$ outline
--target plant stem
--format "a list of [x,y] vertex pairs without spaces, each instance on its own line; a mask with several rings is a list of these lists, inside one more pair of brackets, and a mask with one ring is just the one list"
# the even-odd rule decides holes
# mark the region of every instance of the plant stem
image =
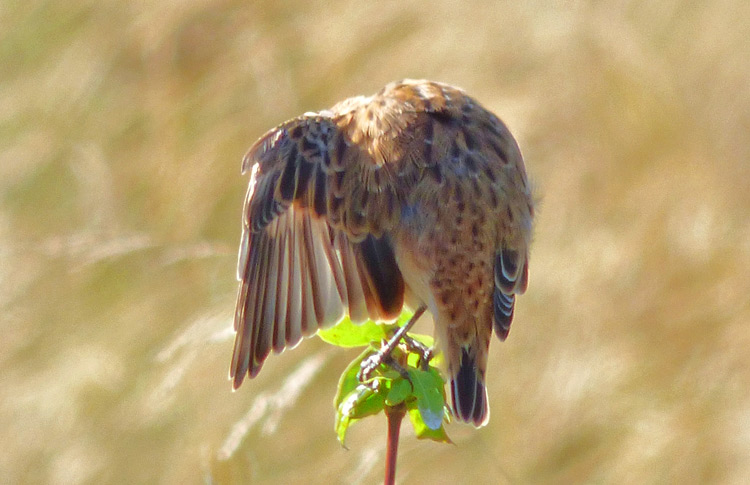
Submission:
[[388,430],[387,435],[387,442],[384,485],[395,485],[395,479],[400,429],[402,420],[406,412],[406,409],[403,403],[393,406],[385,406],[385,412],[387,419]]

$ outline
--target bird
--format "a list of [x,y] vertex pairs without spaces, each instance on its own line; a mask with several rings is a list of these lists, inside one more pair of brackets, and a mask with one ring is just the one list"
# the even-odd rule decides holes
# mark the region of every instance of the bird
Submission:
[[234,321],[235,339],[229,377],[236,390],[247,376],[255,377],[272,350],[276,354],[348,316],[353,322],[396,320],[404,309],[428,310],[433,317],[437,347],[443,352],[451,385],[452,414],[460,421],[479,427],[487,423],[490,415],[486,384],[487,359],[493,331],[502,342],[508,337],[517,295],[527,290],[529,255],[533,231],[534,197],[519,146],[504,122],[459,88],[433,81],[407,79],[388,84],[374,95],[352,97],[319,112],[310,112],[285,122],[264,134],[249,150],[242,160],[242,172],[251,174],[244,205],[237,273],[239,285]]

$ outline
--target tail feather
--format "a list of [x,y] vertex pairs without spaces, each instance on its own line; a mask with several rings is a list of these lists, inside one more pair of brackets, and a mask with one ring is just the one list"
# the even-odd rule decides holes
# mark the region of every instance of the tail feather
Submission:
[[451,380],[451,390],[454,416],[460,420],[472,424],[477,427],[481,427],[487,424],[490,416],[486,388],[481,374],[476,365],[474,357],[470,355],[467,349],[462,349],[461,361],[458,372]]

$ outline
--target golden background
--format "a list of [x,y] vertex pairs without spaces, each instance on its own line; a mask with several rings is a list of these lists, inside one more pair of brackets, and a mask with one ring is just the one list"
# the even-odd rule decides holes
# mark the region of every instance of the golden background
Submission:
[[334,438],[332,401],[339,373],[356,353],[334,348],[313,339],[269,361],[260,376],[232,394],[227,380],[241,206],[248,179],[239,175],[240,159],[252,142],[269,128],[302,112],[323,109],[351,95],[375,93],[387,82],[407,77],[433,79],[458,85],[504,119],[518,139],[540,200],[528,293],[521,298],[508,342],[493,341],[488,377],[493,420],[482,431],[451,424],[455,446],[418,441],[404,423],[398,477],[402,483],[746,483],[750,478],[750,19],[750,3],[743,0],[681,1],[381,2],[102,1],[52,2],[10,0],[0,8],[0,483],[377,483],[381,481],[386,421],[379,415],[353,427],[345,451]]

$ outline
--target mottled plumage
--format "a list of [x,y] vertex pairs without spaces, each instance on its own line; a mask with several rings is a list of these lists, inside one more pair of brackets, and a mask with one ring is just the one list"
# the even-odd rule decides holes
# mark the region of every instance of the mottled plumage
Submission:
[[459,89],[435,82],[406,80],[388,85],[374,96],[350,98],[323,112],[306,114],[269,131],[247,152],[242,169],[252,173],[245,203],[238,269],[240,285],[235,318],[236,337],[230,373],[236,389],[247,374],[254,377],[271,351],[279,352],[348,314],[353,321],[396,319],[405,304],[413,310],[424,303],[434,318],[438,345],[445,352],[451,386],[454,413],[458,419],[480,426],[488,422],[489,412],[484,379],[492,328],[502,341],[508,336],[516,296],[527,288],[529,247],[532,233],[533,202],[521,154],[513,137],[500,120]]

